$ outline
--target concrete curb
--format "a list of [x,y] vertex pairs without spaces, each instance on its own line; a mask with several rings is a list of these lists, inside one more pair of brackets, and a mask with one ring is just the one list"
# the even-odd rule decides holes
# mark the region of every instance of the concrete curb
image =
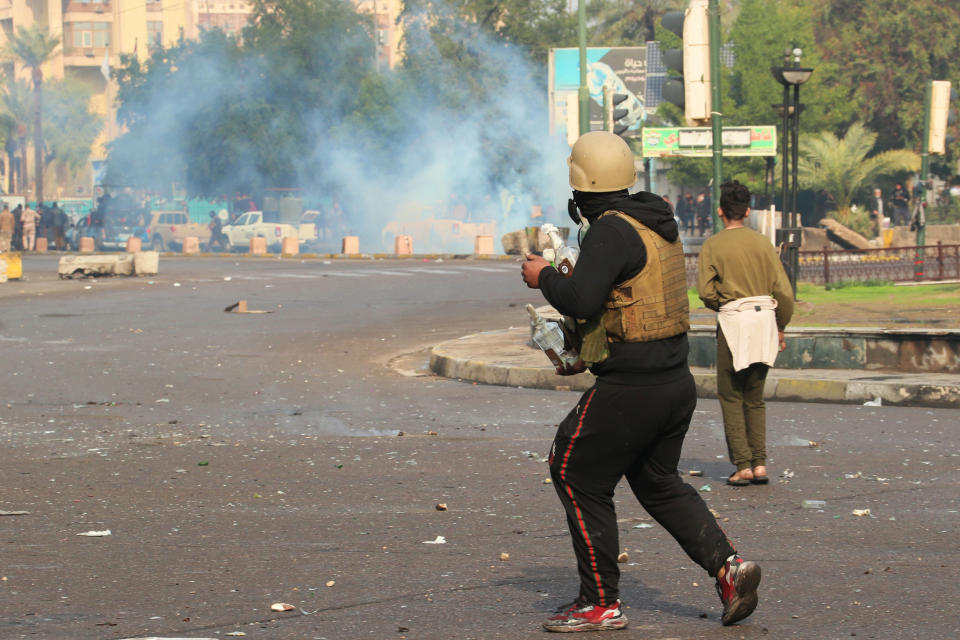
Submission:
[[[765,389],[765,399],[779,401],[860,404],[880,398],[883,405],[960,408],[960,374],[916,374],[840,369],[817,369],[795,370],[774,368],[770,372]],[[566,377],[557,376],[542,352],[522,343],[526,328],[484,332],[466,336],[434,346],[430,353],[430,371],[447,378],[493,385],[575,391],[587,390],[594,383],[595,377],[589,373]],[[700,398],[716,398],[716,372],[711,369],[696,367],[692,369]]]

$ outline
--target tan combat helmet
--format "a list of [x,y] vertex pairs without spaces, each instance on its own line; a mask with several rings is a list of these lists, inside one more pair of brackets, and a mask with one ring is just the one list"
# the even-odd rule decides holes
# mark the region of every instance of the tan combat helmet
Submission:
[[618,135],[605,131],[594,131],[582,135],[576,142],[568,159],[570,186],[577,191],[586,192],[609,192],[622,190],[631,187],[637,179],[632,152],[624,140]]

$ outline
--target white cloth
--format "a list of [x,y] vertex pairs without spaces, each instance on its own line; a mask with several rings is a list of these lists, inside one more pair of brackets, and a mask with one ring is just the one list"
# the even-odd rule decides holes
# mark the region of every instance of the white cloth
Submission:
[[719,308],[718,322],[731,352],[735,371],[743,370],[755,363],[763,363],[772,367],[779,349],[779,343],[775,312],[778,302],[771,296],[753,296],[730,301]]

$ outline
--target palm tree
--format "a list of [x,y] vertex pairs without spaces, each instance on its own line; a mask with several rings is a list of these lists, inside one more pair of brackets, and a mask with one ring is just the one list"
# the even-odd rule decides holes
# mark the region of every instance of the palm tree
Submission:
[[874,182],[879,177],[903,171],[916,171],[920,168],[921,160],[918,154],[907,149],[889,150],[867,157],[876,142],[877,134],[866,128],[862,123],[856,122],[850,126],[842,139],[830,132],[822,132],[819,137],[803,137],[799,145],[798,181],[801,187],[824,191],[832,196],[837,206],[839,217],[849,213],[853,199],[857,192]]
[[60,38],[51,36],[47,28],[37,22],[27,28],[19,27],[4,51],[5,57],[18,61],[31,70],[34,96],[33,110],[34,122],[34,165],[37,203],[43,203],[43,177],[44,161],[42,127],[42,92],[43,78],[42,65],[48,61],[60,44]]
[[[32,114],[31,95],[31,89],[26,81],[10,80],[0,94],[0,129],[6,141],[4,147],[8,155],[9,176],[10,180],[8,187],[11,191],[22,192],[26,184],[26,146],[25,142],[29,127]],[[14,156],[20,155],[19,171],[15,171]]]

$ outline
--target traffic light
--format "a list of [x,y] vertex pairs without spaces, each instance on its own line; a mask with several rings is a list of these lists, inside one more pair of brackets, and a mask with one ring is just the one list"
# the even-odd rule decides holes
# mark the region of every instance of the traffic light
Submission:
[[617,106],[630,98],[630,94],[616,93],[612,92],[609,88],[604,87],[603,99],[604,115],[604,128],[609,131],[621,136],[629,129],[629,124],[618,121],[626,117],[629,113],[628,108],[617,108]]
[[666,12],[661,21],[662,26],[682,39],[682,49],[671,49],[663,52],[664,63],[667,68],[678,72],[680,77],[671,76],[663,83],[662,98],[684,109],[685,116],[689,125],[704,125],[709,122],[711,113],[710,56],[708,0],[692,0],[685,12]]
[[946,154],[946,144],[952,138],[947,133],[947,127],[956,121],[956,111],[950,108],[951,101],[957,101],[957,92],[952,89],[950,81],[933,81],[930,105],[930,124],[928,144],[929,154]]

